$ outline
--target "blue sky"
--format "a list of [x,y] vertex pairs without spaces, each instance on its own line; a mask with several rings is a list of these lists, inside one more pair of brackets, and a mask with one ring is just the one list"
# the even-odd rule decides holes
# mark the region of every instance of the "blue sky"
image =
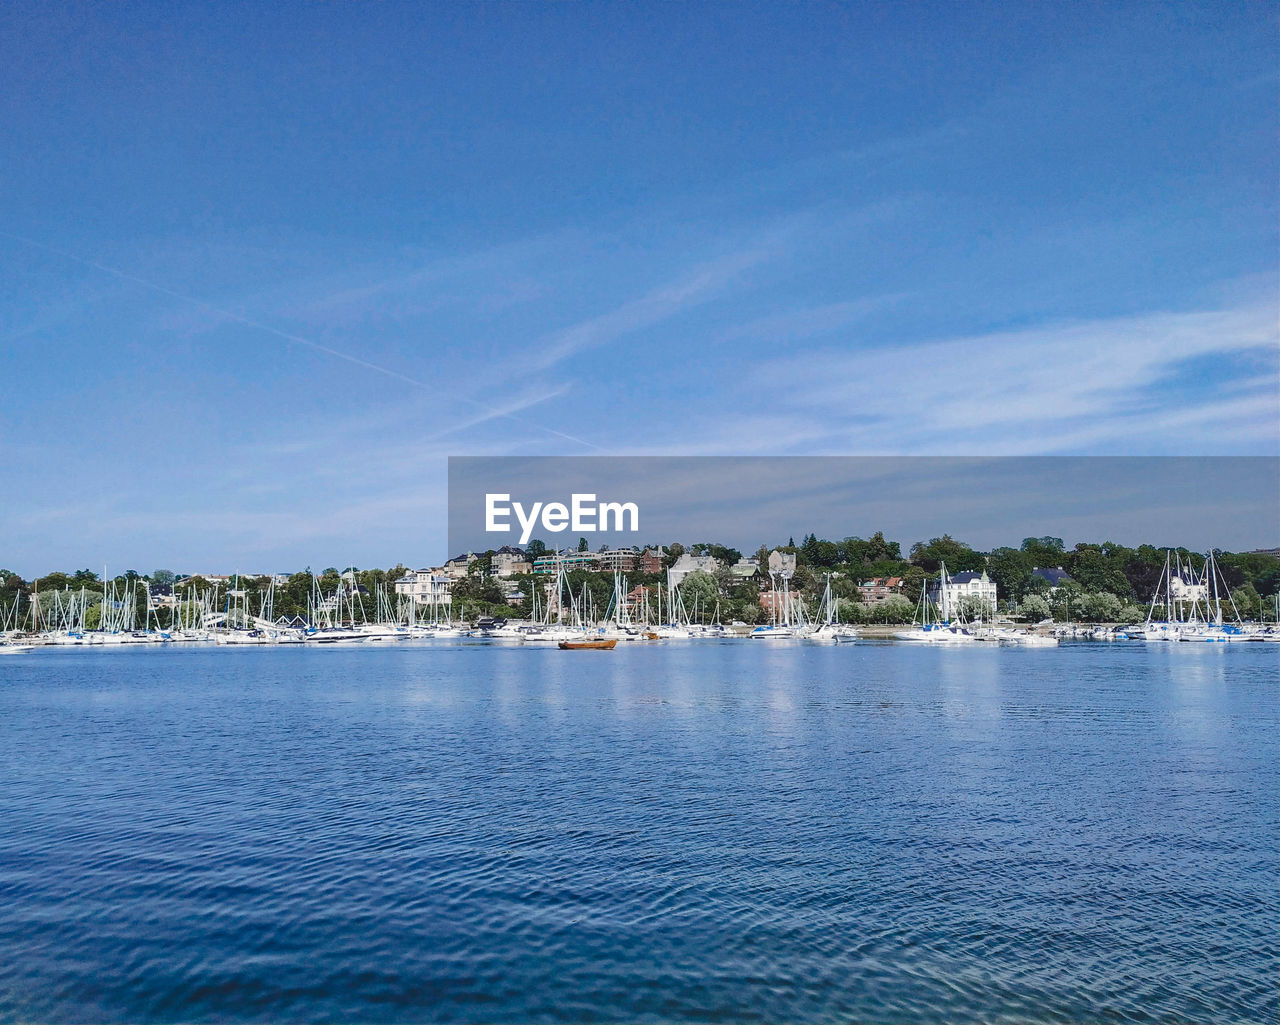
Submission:
[[430,562],[445,555],[445,457],[463,454],[1278,454],[1280,346],[1277,336],[1277,33],[1268,5],[296,5],[11,4],[0,10],[0,564],[25,573],[83,565],[213,571]]

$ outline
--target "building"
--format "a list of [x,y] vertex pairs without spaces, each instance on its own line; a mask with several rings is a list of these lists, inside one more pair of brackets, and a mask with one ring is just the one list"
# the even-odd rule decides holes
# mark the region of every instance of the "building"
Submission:
[[899,577],[889,577],[887,578],[874,578],[858,583],[860,601],[866,604],[877,604],[902,593],[903,579]]
[[[637,585],[628,592],[624,599],[626,613],[634,621],[640,621],[643,617],[645,608],[651,589],[643,585]],[[651,607],[651,612],[656,611],[656,605]]]
[[1073,579],[1068,574],[1062,567],[1052,568],[1046,568],[1034,567],[1031,576],[1045,581],[1049,586],[1049,593],[1056,593],[1059,587]]
[[1193,578],[1189,579],[1178,573],[1172,573],[1169,584],[1170,593],[1174,601],[1183,603],[1206,602],[1208,597],[1208,589],[1206,584]]
[[455,581],[466,577],[470,566],[478,557],[469,552],[454,557],[445,562],[443,569],[445,574]]
[[548,553],[534,560],[532,569],[535,575],[557,574],[562,567],[567,572],[577,569],[582,570],[593,570],[595,566],[596,554],[589,552],[565,552],[561,553]]
[[451,590],[455,580],[442,568],[410,570],[394,583],[396,595],[408,597],[418,606],[452,606]]
[[677,586],[691,573],[699,571],[715,574],[722,566],[721,561],[709,555],[695,556],[686,552],[679,557],[669,570],[669,579],[672,586]]
[[603,549],[595,554],[595,569],[600,572],[612,572],[616,571],[626,573],[634,572],[639,558],[635,549],[629,548],[622,548],[618,549]]
[[997,590],[984,569],[981,573],[974,571],[967,571],[948,576],[945,588],[935,582],[929,594],[937,605],[940,616],[945,620],[957,618],[959,612],[966,599],[975,598],[984,606],[988,613],[994,613],[997,600]]
[[758,583],[762,577],[758,561],[753,558],[742,558],[730,568],[734,586]]
[[795,573],[797,564],[796,554],[775,550],[768,555],[768,573],[775,575],[791,575]]
[[665,548],[646,548],[640,557],[640,571],[646,574],[655,574],[662,573],[665,567],[665,560],[667,553]]
[[521,549],[511,546],[505,546],[493,553],[490,565],[490,571],[492,575],[504,579],[519,575],[525,575],[532,572],[532,564]]
[[761,607],[769,616],[771,622],[783,622],[787,620],[787,602],[789,598],[794,602],[794,596],[789,596],[788,592],[781,590],[766,590],[761,592],[758,599]]
[[180,602],[174,585],[153,583],[148,586],[149,603],[152,608],[173,608]]

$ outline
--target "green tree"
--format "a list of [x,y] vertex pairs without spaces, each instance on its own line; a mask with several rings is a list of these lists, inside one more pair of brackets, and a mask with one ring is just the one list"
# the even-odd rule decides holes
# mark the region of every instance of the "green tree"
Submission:
[[906,624],[912,622],[915,616],[916,605],[904,597],[895,595],[883,601],[870,606],[872,613],[871,621],[884,624]]
[[1018,599],[1023,593],[1032,568],[1026,555],[1022,551],[1006,547],[994,549],[987,560],[987,572],[992,581],[996,583],[999,596],[1005,599]]
[[1032,594],[1023,598],[1018,604],[1018,615],[1024,620],[1030,622],[1039,622],[1049,617],[1050,613],[1049,603],[1043,595]]
[[1088,544],[1078,544],[1071,556],[1065,560],[1071,577],[1086,591],[1106,591],[1127,597],[1132,594],[1132,589],[1120,563],[1113,563],[1104,552],[1101,546]]
[[995,611],[988,602],[977,595],[963,595],[957,605],[957,610],[960,618],[965,621],[972,622],[979,620],[989,620]]
[[1231,602],[1243,620],[1262,620],[1263,601],[1257,590],[1250,584],[1246,584],[1232,591],[1230,595]]
[[985,568],[985,558],[965,543],[956,540],[947,535],[926,542],[917,542],[911,549],[911,562],[921,566],[929,573],[937,573],[941,565],[944,561],[950,574],[968,570],[979,571]]
[[695,602],[700,618],[709,619],[721,591],[715,578],[707,572],[698,570],[688,574],[680,584],[680,594],[686,610],[690,615],[694,614]]
[[1042,567],[1053,568],[1060,564],[1063,558],[1064,544],[1061,538],[1049,536],[1025,538],[1022,542],[1021,550],[1031,561],[1033,565]]

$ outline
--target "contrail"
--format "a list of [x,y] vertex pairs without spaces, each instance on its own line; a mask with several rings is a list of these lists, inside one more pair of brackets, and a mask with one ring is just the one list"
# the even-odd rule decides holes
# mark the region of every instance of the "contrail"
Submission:
[[[52,254],[177,300],[203,309],[250,328],[305,347],[418,388],[429,389],[430,385],[400,372],[340,351],[307,338],[284,331],[192,296],[181,293],[149,280],[23,236],[0,230],[0,236]],[[455,397],[484,411],[494,418],[503,418],[530,425],[543,432],[598,451],[599,446],[585,440],[504,411],[463,395]]]

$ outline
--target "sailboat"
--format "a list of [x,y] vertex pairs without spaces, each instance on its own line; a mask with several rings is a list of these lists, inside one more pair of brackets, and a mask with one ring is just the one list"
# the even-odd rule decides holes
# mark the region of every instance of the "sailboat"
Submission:
[[[1216,562],[1214,552],[1211,548],[1207,554],[1200,582],[1205,594],[1204,618],[1200,620],[1198,599],[1192,607],[1190,620],[1178,640],[1193,642],[1223,643],[1254,640],[1256,636],[1245,632],[1240,616]],[[1233,616],[1234,622],[1225,622],[1222,597],[1224,593]]]
[[781,574],[783,588],[782,595],[781,610],[778,609],[778,593],[774,574],[770,572],[771,591],[773,598],[771,605],[771,623],[759,626],[752,630],[748,637],[753,639],[774,640],[791,640],[797,636],[796,627],[791,620],[793,611],[789,588],[789,573],[785,572]]
[[[908,630],[895,633],[894,638],[908,642],[951,645],[977,643],[977,637],[965,630],[962,625],[940,620],[927,594],[927,584],[922,584],[921,596],[917,609],[918,624]],[[943,607],[949,607],[947,599],[948,576],[944,562],[940,567],[939,589]]]

